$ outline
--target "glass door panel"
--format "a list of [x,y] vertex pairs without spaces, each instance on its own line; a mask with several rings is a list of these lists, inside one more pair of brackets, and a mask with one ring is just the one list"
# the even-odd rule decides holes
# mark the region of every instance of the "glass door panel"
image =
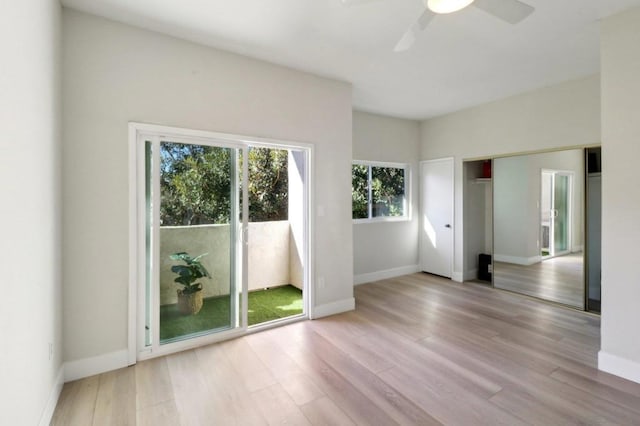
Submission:
[[553,254],[557,255],[568,251],[569,245],[569,176],[559,174],[555,174],[554,179],[554,195],[553,199],[554,205],[554,224],[553,228],[554,232],[554,239]]
[[306,157],[303,152],[294,150],[260,146],[249,146],[246,164],[248,176],[249,243],[247,247],[248,300],[247,323],[249,327],[258,326],[303,315],[304,311],[304,218]]
[[544,258],[552,256],[552,243],[551,239],[552,233],[552,219],[554,214],[553,207],[553,173],[551,172],[542,171],[541,178],[541,210],[541,256]]
[[238,305],[243,286],[239,282],[237,236],[239,226],[238,211],[239,201],[237,171],[238,148],[160,140],[145,143],[146,236],[146,290],[145,345],[164,345],[238,327]]

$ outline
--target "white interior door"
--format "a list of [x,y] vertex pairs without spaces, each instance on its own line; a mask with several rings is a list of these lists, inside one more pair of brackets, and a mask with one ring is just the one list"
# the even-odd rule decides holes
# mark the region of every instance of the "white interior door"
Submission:
[[454,166],[452,158],[421,162],[421,214],[420,237],[420,266],[422,271],[446,277],[451,278],[453,267],[453,243],[454,239],[453,226],[454,186]]

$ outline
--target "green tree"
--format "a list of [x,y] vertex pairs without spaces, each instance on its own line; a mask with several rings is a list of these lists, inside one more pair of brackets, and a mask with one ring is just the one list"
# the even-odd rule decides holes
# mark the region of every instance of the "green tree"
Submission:
[[[404,212],[405,188],[405,171],[403,168],[368,166],[369,165],[354,164],[352,167],[352,219],[369,218],[369,204],[371,201],[372,212],[371,217],[396,216],[402,216]],[[369,172],[371,172],[371,179],[369,179]]]
[[228,223],[231,192],[231,150],[226,148],[165,142],[161,144],[161,204],[160,208],[161,222],[164,226],[209,224],[216,223]]
[[[160,155],[161,195],[160,218],[163,226],[187,226],[192,225],[229,223],[232,185],[231,177],[232,169],[232,150],[228,148],[167,142],[162,142]],[[286,220],[288,211],[288,174],[287,169],[288,151],[264,148],[250,148],[248,164],[249,172],[249,201],[250,221]],[[241,158],[238,167],[242,170]]]
[[387,216],[402,216],[404,213],[405,184],[404,175],[404,169],[388,167],[372,167],[372,193],[373,211],[372,213],[374,217]]
[[368,191],[368,166],[364,165],[354,164],[352,167],[352,218],[355,219],[368,218],[368,200],[369,196]]
[[288,220],[288,151],[284,150],[258,147],[252,147],[249,151],[249,161],[248,165],[249,173],[248,185],[249,205],[249,221],[254,222],[282,220]]

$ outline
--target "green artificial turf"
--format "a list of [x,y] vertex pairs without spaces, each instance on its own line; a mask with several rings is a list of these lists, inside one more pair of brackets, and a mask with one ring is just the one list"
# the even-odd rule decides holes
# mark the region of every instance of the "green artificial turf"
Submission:
[[[179,312],[177,304],[165,305],[161,306],[160,315],[160,338],[162,342],[188,335],[215,329],[229,327],[230,309],[230,296],[204,298],[202,310],[197,315],[184,315]],[[253,325],[302,313],[302,292],[298,288],[288,285],[284,286],[250,292],[248,300],[249,309],[248,314],[248,325]]]
[[248,300],[248,324],[253,325],[286,317],[301,314],[303,306],[302,302],[302,291],[291,285],[279,287],[263,290],[250,292]]
[[161,306],[160,313],[160,340],[163,342],[178,337],[213,329],[227,327],[229,326],[230,308],[230,296],[209,297],[203,300],[203,306],[199,313],[195,315],[183,315],[179,310],[177,304],[165,305]]

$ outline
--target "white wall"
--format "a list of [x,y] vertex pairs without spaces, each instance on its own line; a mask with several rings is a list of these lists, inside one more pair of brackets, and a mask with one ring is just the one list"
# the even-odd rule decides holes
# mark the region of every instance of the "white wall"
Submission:
[[640,338],[637,333],[640,322],[640,269],[638,265],[638,248],[640,241],[640,192],[638,188],[638,165],[640,158],[640,79],[640,8],[603,20],[601,31],[602,119],[602,159],[603,163],[602,196],[602,311],[600,369],[640,382]]
[[305,168],[307,167],[304,152],[300,151],[289,150],[288,157],[288,221],[290,226],[289,241],[289,283],[300,289],[304,288],[304,272],[303,268],[304,258],[304,199],[305,193],[304,189],[306,172]]
[[463,182],[462,163],[463,159],[480,158],[503,154],[595,144],[600,143],[600,80],[598,75],[564,83],[421,122],[421,160],[434,159],[451,156],[455,158],[454,278],[461,280],[463,275],[463,217],[462,194]]
[[362,112],[353,111],[353,160],[410,163],[412,179],[411,191],[411,221],[362,223],[353,225],[353,238],[354,260],[353,267],[356,283],[360,283],[391,276],[414,272],[418,270],[418,178],[419,122],[394,118]]
[[316,313],[325,314],[353,307],[353,287],[352,226],[350,218],[350,172],[352,153],[351,85],[319,77],[68,10],[64,10],[63,28],[64,162],[63,183],[65,204],[64,229],[65,253],[63,267],[65,278],[65,358],[69,361],[87,359],[124,350],[127,346],[128,230],[128,177],[127,122],[133,121],[310,143],[315,145],[313,194],[316,208],[313,256],[316,277],[323,277],[325,286],[315,289]]
[[[0,303],[0,423],[8,425],[35,425],[41,422],[48,424],[61,386],[62,344],[62,313],[60,252],[61,248],[60,157],[60,6],[56,0],[0,1],[0,50],[2,57],[0,68],[0,179],[0,220],[2,227],[0,238],[0,269],[3,275],[2,294]],[[50,342],[54,348],[50,359],[49,352]]]
[[[295,249],[291,246],[291,227],[288,221],[249,222],[248,287],[249,291],[290,284],[292,282],[291,275],[292,270],[297,271],[301,269],[300,264],[292,268],[290,264],[291,258],[290,251]],[[300,278],[294,281],[300,282]]]
[[525,155],[500,159],[496,159],[493,163],[494,207],[494,259],[505,262],[505,256],[517,257],[525,259],[529,257],[528,236],[530,210],[536,206],[530,204],[528,163]]

